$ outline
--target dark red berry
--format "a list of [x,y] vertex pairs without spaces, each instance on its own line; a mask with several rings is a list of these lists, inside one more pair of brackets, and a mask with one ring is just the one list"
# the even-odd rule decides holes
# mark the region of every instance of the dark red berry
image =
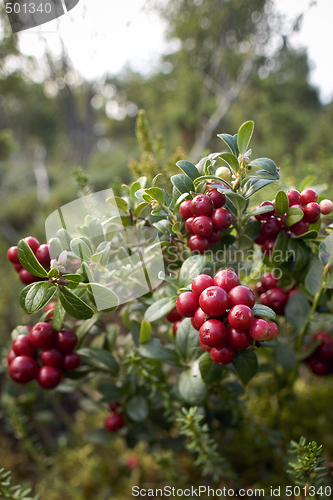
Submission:
[[16,355],[17,356],[27,356],[32,357],[34,356],[36,352],[36,348],[32,343],[29,335],[21,334],[15,339],[13,343],[12,348]]
[[321,212],[320,209],[320,205],[315,202],[311,202],[304,206],[304,215],[307,221],[311,224],[316,222],[319,220]]
[[230,307],[232,307],[238,304],[242,304],[246,305],[251,308],[254,306],[255,302],[255,297],[253,293],[247,286],[239,285],[230,290],[229,292],[230,302]]
[[275,244],[275,240],[268,239],[270,240],[266,240],[263,246],[263,253],[270,255],[272,252]]
[[204,194],[200,194],[196,196],[195,196],[191,202],[191,210],[194,216],[200,216],[202,215],[209,216],[213,213],[214,207],[213,202],[210,197]]
[[201,253],[199,254],[203,253],[209,249],[209,240],[206,238],[195,235],[194,235],[190,237],[188,244],[190,249],[194,252]]
[[294,189],[290,189],[292,190],[287,191],[287,195],[289,204],[289,207],[300,204],[301,202],[301,194],[298,190]]
[[199,307],[196,311],[194,316],[194,320],[198,328],[197,327],[198,331],[203,324],[203,323],[209,319],[210,319],[210,316],[208,315]]
[[34,237],[30,236],[25,238],[24,239],[24,240],[30,247],[34,254],[35,254],[40,245],[39,241]]
[[32,358],[28,356],[18,356],[10,363],[9,370],[9,374],[12,379],[17,383],[24,384],[28,383],[37,377],[39,369],[37,362]]
[[73,352],[65,354],[62,366],[63,369],[67,371],[71,371],[75,370],[79,367],[81,362],[80,357],[76,352]]
[[7,361],[9,366],[13,360],[17,357],[14,351],[12,350],[14,349],[11,349],[8,354],[7,357]]
[[329,334],[327,332],[323,331],[316,333],[313,338],[314,341],[321,340],[323,342],[330,342],[331,338]]
[[212,348],[210,353],[211,355],[211,359],[216,363],[223,366],[227,365],[233,361],[235,357],[235,352],[232,348],[227,346],[224,346],[220,348]]
[[261,304],[269,307],[270,305],[268,304],[270,304],[267,294],[267,292],[265,292],[261,294],[259,298]]
[[71,352],[73,351],[77,343],[78,339],[74,331],[70,329],[66,328],[62,328],[60,331],[56,333],[56,345],[60,350],[61,351],[66,353]]
[[56,387],[60,382],[62,378],[63,373],[61,369],[57,367],[53,366],[43,366],[39,371],[37,379],[40,386],[45,389],[52,389]]
[[241,304],[234,306],[230,311],[228,315],[228,321],[230,326],[235,329],[243,331],[249,328],[253,321],[254,317],[252,309],[245,305]]
[[262,282],[260,282],[260,281],[256,283],[255,288],[256,293],[260,296],[263,293],[267,290],[265,286],[264,286]]
[[54,347],[44,350],[41,354],[41,360],[44,365],[56,366],[60,366],[62,364],[63,360],[63,356],[60,350]]
[[236,273],[231,269],[223,269],[216,274],[214,278],[214,285],[219,287],[223,289],[228,293],[232,288],[238,285],[239,285],[239,279]]
[[30,332],[30,339],[32,343],[36,348],[47,349],[53,346],[55,342],[56,338],[56,333],[53,329],[51,322],[39,322],[33,326]]
[[191,318],[191,323],[194,329],[198,330],[198,332],[200,328],[197,324],[194,317]]
[[17,255],[17,246],[13,246],[9,248],[7,252],[7,257],[10,262],[14,264],[20,264],[20,262]]
[[228,330],[229,340],[228,338],[228,343],[231,348],[237,350],[241,350],[245,349],[251,345],[252,343],[252,338],[249,334],[248,331],[242,331],[229,327]]
[[182,202],[179,207],[179,212],[180,216],[183,220],[187,220],[188,219],[194,215],[191,210],[191,200],[187,200],[183,202]]
[[230,227],[230,226],[232,222],[232,217],[229,211],[223,208],[219,208],[214,211],[214,212],[211,217],[212,222],[215,230],[224,230]]
[[111,432],[114,432],[120,429],[124,426],[124,422],[123,415],[118,413],[111,413],[106,417],[104,425],[106,429]]
[[271,307],[278,314],[283,314],[283,310],[285,306],[288,299],[288,294],[281,289],[281,288],[276,287],[269,290],[268,289],[267,295],[269,303],[269,307]]
[[269,329],[269,333],[267,339],[266,337],[266,341],[271,341],[275,339],[279,333],[278,328],[278,327],[275,322],[269,321],[268,320]]
[[205,289],[211,286],[213,286],[213,278],[206,274],[201,274],[194,278],[192,282],[192,290],[195,294],[199,296]]
[[263,222],[261,226],[261,230],[263,235],[268,239],[273,239],[278,235],[281,230],[281,224],[279,220],[273,217]]
[[[317,349],[317,353],[320,358],[321,359],[326,361],[331,360],[333,359],[333,340],[329,335],[329,338],[324,338],[322,339],[322,343]],[[318,336],[317,339],[315,340],[318,340]]]
[[315,190],[311,189],[306,189],[301,192],[301,202],[305,205],[312,202],[317,202],[318,196],[318,195]]
[[119,408],[121,407],[120,403],[118,402],[110,402],[109,405],[108,405],[111,411],[114,412]]
[[213,224],[211,218],[206,216],[200,216],[195,218],[192,224],[192,229],[194,233],[195,234],[199,236],[206,237],[210,235],[212,233],[213,229]]
[[252,323],[249,328],[249,335],[254,339],[260,341],[266,340],[270,333],[270,328],[268,322],[262,319],[254,319]]
[[185,222],[185,229],[188,234],[194,235],[194,230],[193,232],[192,224],[195,218],[193,217],[189,217]]
[[211,245],[218,243],[221,239],[222,235],[220,230],[215,231],[213,230],[211,234],[208,236],[208,240]]
[[275,211],[275,207],[273,202],[267,201],[263,201],[258,208],[260,208],[264,206],[270,206],[273,208],[268,212],[256,215],[255,218],[260,221],[270,218],[274,213]]
[[264,273],[261,279],[261,282],[266,291],[277,286],[279,280],[273,273],[269,272],[268,273]]
[[176,308],[175,308],[171,310],[165,317],[168,321],[173,323],[182,319],[182,316],[181,316]]
[[322,376],[327,375],[331,373],[331,368],[329,363],[324,361],[313,358],[313,359],[310,360],[310,367],[313,373],[317,375]]
[[186,291],[179,295],[176,302],[176,306],[178,311],[182,316],[187,317],[193,317],[196,311],[199,306],[199,298],[195,293],[188,291]]
[[199,300],[199,304],[202,310],[212,317],[217,317],[225,313],[229,305],[229,297],[226,291],[221,288],[217,286],[211,286],[204,290],[201,294]]
[[15,270],[15,271],[19,273],[23,268],[24,267],[20,264],[14,264],[13,266]]
[[199,338],[202,343],[212,348],[222,346],[227,344],[228,340],[228,333],[227,328],[224,323],[216,319],[210,319],[205,322],[200,328],[199,333]]
[[177,331],[180,326],[182,321],[180,320],[178,321],[176,321],[173,325],[172,330],[174,335],[176,335]]
[[211,190],[207,191],[207,195],[209,196],[213,203],[215,209],[222,207],[223,207],[226,202],[226,196],[215,189],[209,189]]
[[199,343],[202,349],[206,351],[206,352],[210,352],[211,350],[211,348],[203,343],[202,343],[200,339],[199,338]]
[[254,242],[259,245],[264,245],[265,241],[266,241],[266,237],[264,235],[260,234],[260,236],[258,236],[258,237],[254,239]]
[[51,301],[45,308],[45,312],[49,313],[46,316],[47,319],[52,319],[55,307],[57,306],[57,302],[55,301]]
[[24,284],[28,285],[35,282],[40,281],[40,278],[33,275],[25,269],[23,267],[19,272],[19,276],[21,280]]
[[42,266],[47,267],[50,265],[50,245],[46,244],[41,244],[43,245],[40,245],[35,254],[38,261]]

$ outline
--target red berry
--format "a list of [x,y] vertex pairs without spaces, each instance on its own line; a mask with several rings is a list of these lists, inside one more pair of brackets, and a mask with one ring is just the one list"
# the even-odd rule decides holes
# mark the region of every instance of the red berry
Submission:
[[267,219],[268,219],[273,215],[275,211],[275,207],[273,202],[267,201],[263,201],[258,208],[260,208],[264,206],[271,206],[272,208],[272,210],[271,211],[256,215],[255,218],[260,221]]
[[16,355],[12,348],[8,353],[7,358],[8,365],[10,365],[12,361],[16,358]]
[[104,423],[105,427],[107,430],[112,432],[116,431],[120,429],[124,426],[124,420],[122,414],[116,413],[110,413],[106,418]]
[[56,347],[51,347],[51,348],[44,350],[41,354],[41,360],[44,365],[56,366],[60,366],[62,364],[63,360],[63,356],[59,349],[55,348]]
[[249,328],[249,335],[254,339],[260,341],[266,340],[270,333],[270,328],[268,322],[262,319],[255,319],[252,323]]
[[26,269],[22,268],[19,273],[19,276],[21,280],[24,284],[28,285],[35,282],[40,281],[40,278],[33,275],[29,272]]
[[281,230],[281,224],[279,220],[273,217],[263,222],[261,226],[262,235],[263,235],[268,239],[273,239],[278,235]]
[[265,292],[261,294],[259,298],[261,304],[269,307],[270,306],[269,303],[270,305],[269,299],[267,295],[267,292]]
[[211,190],[207,191],[207,195],[209,196],[213,203],[215,209],[222,207],[223,207],[226,202],[226,196],[215,189],[209,189]]
[[32,357],[34,356],[36,352],[36,348],[32,343],[30,338],[29,335],[21,334],[14,341],[12,347],[13,350],[17,356],[27,356]]
[[214,244],[218,243],[221,239],[222,235],[220,230],[215,231],[213,230],[211,234],[208,236],[208,240],[210,244]]
[[270,273],[264,273],[261,279],[262,284],[266,291],[277,286],[279,279],[275,277],[273,273],[269,272]]
[[321,331],[314,335],[313,339],[314,341],[321,340],[324,342],[329,342],[331,339],[330,335],[326,332],[325,331]]
[[325,215],[329,215],[333,210],[333,203],[331,200],[325,199],[320,202],[320,208],[321,214]]
[[278,314],[283,314],[283,311],[285,306],[288,299],[288,294],[285,292],[280,288],[276,287],[269,290],[268,289],[267,295],[269,303],[269,307],[270,307]]
[[194,316],[194,320],[198,328],[197,327],[198,331],[203,324],[203,323],[209,319],[210,319],[210,316],[208,315],[199,307],[196,311]]
[[245,305],[241,304],[234,306],[230,311],[228,315],[228,321],[230,326],[238,330],[243,331],[248,329],[252,323],[254,317],[252,309]]
[[56,345],[60,350],[61,351],[66,353],[71,352],[73,351],[77,343],[78,339],[74,331],[70,329],[66,328],[62,328],[60,331],[56,333]]
[[300,204],[301,202],[301,194],[298,190],[294,189],[287,191],[287,195],[289,203],[289,207]]
[[228,343],[231,348],[237,350],[241,350],[245,349],[251,345],[252,343],[252,338],[249,334],[248,331],[242,331],[229,327],[228,330],[229,340],[228,338]]
[[179,207],[179,212],[180,216],[183,220],[187,220],[188,219],[194,215],[191,210],[191,200],[187,200],[183,202],[182,202]]
[[45,312],[47,312],[46,319],[52,319],[55,307],[57,306],[57,302],[55,301],[51,301],[45,308]]
[[15,270],[15,271],[19,273],[23,268],[24,267],[20,264],[14,264],[14,266],[13,266]]
[[329,360],[333,359],[333,340],[328,333],[324,332],[319,332],[314,336],[314,340],[322,340],[322,344],[318,347],[316,352],[319,358],[323,360]]
[[246,305],[251,308],[255,305],[255,297],[253,293],[247,286],[239,285],[230,290],[229,292],[230,302],[230,307],[232,307],[238,304],[242,304]]
[[260,281],[256,283],[255,288],[256,293],[260,296],[263,293],[267,290],[265,286],[264,286],[262,282],[260,282]]
[[212,233],[213,229],[213,224],[211,218],[206,216],[200,216],[195,218],[192,224],[192,229],[196,235],[200,236],[205,237],[209,236]]
[[14,264],[20,264],[20,262],[17,255],[17,246],[13,246],[9,248],[7,252],[7,257],[10,262]]
[[202,342],[199,338],[199,343],[202,349],[206,351],[206,352],[210,352],[211,350],[211,348],[203,343]]
[[258,237],[254,239],[254,242],[259,245],[264,245],[265,241],[266,241],[266,237],[262,234],[261,233],[259,237],[258,235]]
[[168,321],[173,323],[182,319],[182,317],[179,313],[176,308],[175,308],[171,310],[165,317]]
[[270,255],[272,252],[275,244],[275,240],[268,239],[270,240],[266,240],[263,246],[263,253]]
[[178,329],[181,324],[181,320],[177,321],[173,324],[172,330],[174,335],[176,335]]
[[40,245],[35,254],[38,261],[42,266],[47,267],[50,265],[50,245],[46,244],[42,244],[44,245]]
[[210,197],[204,194],[200,194],[196,196],[195,196],[191,202],[191,210],[194,216],[200,216],[202,215],[209,216],[213,213],[214,207],[213,202]]
[[269,321],[268,322],[269,328],[269,332],[268,337],[264,340],[269,341],[271,341],[275,339],[279,333],[278,328],[278,327],[275,322]]
[[24,239],[24,240],[30,247],[33,252],[33,253],[37,253],[36,252],[40,245],[39,241],[34,237],[30,236],[25,238]]
[[109,405],[108,405],[111,411],[114,412],[119,408],[121,407],[120,403],[118,402],[110,402]]
[[37,362],[32,358],[28,356],[18,356],[10,363],[9,370],[9,374],[12,379],[17,383],[24,384],[28,383],[37,377],[39,369]]
[[327,375],[331,373],[331,368],[329,363],[314,358],[310,360],[310,367],[313,373],[320,376],[325,375]]
[[215,230],[224,230],[230,227],[230,226],[232,222],[232,217],[229,211],[223,208],[219,208],[214,211],[214,212],[211,217],[212,222]]
[[213,278],[206,274],[201,274],[194,278],[192,282],[192,290],[195,294],[199,296],[205,289],[211,286],[213,286]]
[[311,189],[306,189],[301,192],[301,202],[305,205],[312,202],[317,202],[318,195],[315,190]]
[[52,347],[55,342],[56,338],[56,333],[53,329],[51,322],[39,322],[33,326],[30,332],[30,339],[32,343],[36,348],[47,349]]
[[235,350],[227,346],[224,346],[220,348],[213,348],[210,353],[211,355],[211,359],[216,363],[220,365],[227,365],[233,361],[235,356]]
[[228,292],[234,287],[238,285],[239,285],[239,279],[236,273],[231,269],[223,269],[216,274],[214,280],[214,286],[218,286]]
[[225,313],[229,305],[229,297],[225,290],[217,286],[211,286],[204,290],[201,294],[199,300],[200,308],[210,316],[217,317]]
[[139,460],[137,456],[133,454],[129,456],[128,456],[126,460],[126,464],[128,468],[133,469],[137,468],[139,465]]
[[194,329],[198,330],[198,332],[200,328],[197,324],[194,317],[191,318],[191,323]]
[[304,213],[306,220],[310,223],[314,223],[318,221],[321,213],[319,204],[315,202],[311,202],[304,206]]
[[209,240],[206,238],[195,235],[190,237],[188,244],[190,249],[194,252],[203,253],[209,249]]
[[73,352],[65,354],[62,366],[63,369],[67,371],[71,371],[75,370],[80,366],[81,360],[79,355],[75,352]]
[[228,333],[227,328],[224,323],[218,320],[214,319],[210,319],[205,322],[200,328],[199,333],[199,338],[202,343],[212,348],[222,346],[227,344],[228,340]]
[[45,389],[52,389],[56,387],[60,382],[62,378],[63,373],[61,369],[57,367],[53,366],[43,366],[39,371],[37,379],[40,386]]
[[199,306],[199,300],[198,296],[194,293],[189,291],[186,291],[179,295],[176,302],[176,306],[178,311],[182,316],[187,317],[193,317],[196,311]]
[[192,224],[195,219],[194,217],[189,217],[185,222],[185,229],[188,234],[194,235],[194,233],[193,229]]

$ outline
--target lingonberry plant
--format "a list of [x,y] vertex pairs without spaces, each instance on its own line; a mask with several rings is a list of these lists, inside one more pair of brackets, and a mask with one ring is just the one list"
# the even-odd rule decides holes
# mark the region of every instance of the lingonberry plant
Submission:
[[[182,172],[171,177],[169,187],[158,174],[148,186],[145,176],[124,187],[122,196],[107,195],[101,206],[89,198],[90,213],[75,221],[73,232],[63,223],[43,246],[33,237],[26,238],[8,250],[8,258],[26,285],[19,296],[25,314],[42,314],[32,327],[20,326],[13,331],[13,343],[7,357],[10,377],[15,382],[35,389],[75,390],[91,397],[101,410],[100,429],[93,431],[94,441],[109,442],[111,431],[134,441],[139,433],[152,431],[148,444],[162,446],[159,436],[186,436],[189,440],[188,449],[195,454],[204,474],[219,480],[238,480],[235,466],[225,457],[221,437],[229,427],[251,419],[240,398],[247,383],[256,391],[258,370],[274,380],[280,406],[290,400],[298,377],[302,375],[301,363],[306,360],[314,374],[332,374],[333,352],[332,329],[333,240],[331,219],[332,201],[322,199],[320,188],[312,189],[306,179],[298,189],[277,190],[273,201],[267,200],[257,206],[252,197],[268,186],[274,186],[279,180],[279,170],[273,160],[266,158],[251,159],[249,145],[253,131],[253,121],[242,124],[236,135],[223,134],[219,136],[230,150],[209,154],[196,164],[183,160],[176,162]],[[222,417],[222,405],[232,412],[233,420]],[[271,431],[270,439],[280,442]]]

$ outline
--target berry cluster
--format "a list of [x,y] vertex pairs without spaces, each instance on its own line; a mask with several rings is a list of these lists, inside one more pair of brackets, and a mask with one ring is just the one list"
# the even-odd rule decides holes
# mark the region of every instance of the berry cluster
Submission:
[[199,339],[201,347],[210,354],[213,361],[221,365],[226,365],[232,362],[235,356],[235,351],[245,349],[251,345],[253,340],[264,341],[273,340],[278,334],[278,329],[275,323],[254,317],[252,309],[255,304],[255,297],[252,291],[247,287],[239,284],[239,278],[233,270],[227,269],[218,272],[213,278],[205,274],[198,275],[192,282],[192,291],[186,291],[178,296],[176,306],[178,311],[182,316],[191,317],[192,326],[199,331]]
[[26,327],[28,333],[19,335],[12,344],[12,348],[7,357],[9,368],[9,375],[16,383],[25,384],[36,379],[41,387],[45,389],[54,389],[60,382],[63,375],[63,371],[72,371],[78,368],[80,364],[80,356],[75,352],[73,352],[78,340],[75,332],[67,328],[63,328],[59,331],[54,331],[52,322],[40,322],[31,327]]
[[[321,344],[305,359],[305,362],[309,364],[310,368],[314,374],[319,375],[327,375],[333,373],[333,338],[326,332],[322,331],[317,333],[313,338],[314,342],[320,340]],[[310,348],[309,344],[303,346],[303,350],[306,351]]]
[[124,421],[122,413],[119,413],[119,409],[121,409],[121,404],[117,402],[113,402],[108,404],[111,411],[106,418],[104,422],[105,429],[111,432],[114,432],[120,429],[124,426]]
[[[30,247],[37,259],[40,264],[47,269],[50,267],[50,248],[49,244],[44,244],[40,245],[39,241],[35,237],[29,236],[24,239]],[[19,276],[22,282],[27,285],[43,279],[33,275],[25,269],[23,267],[20,262],[18,258],[17,251],[17,246],[13,246],[8,249],[7,253],[7,257],[10,262],[14,265],[14,269],[19,273]]]
[[226,202],[226,196],[215,189],[209,188],[205,194],[200,194],[196,196],[191,200],[187,200],[181,203],[179,207],[180,216],[185,222],[185,229],[191,236],[188,244],[191,250],[199,253],[203,253],[208,250],[210,245],[219,242],[222,236],[221,231],[229,228],[232,222],[232,218],[230,213],[227,209],[223,208]]
[[269,272],[264,274],[263,274],[260,281],[256,283],[256,291],[259,296],[260,303],[271,308],[276,314],[280,315],[284,315],[284,309],[288,299],[292,293],[297,290],[291,290],[290,292],[286,292],[281,288],[277,286],[279,280],[275,277],[273,273]]
[[174,335],[176,335],[176,333],[180,325],[182,318],[182,317],[179,313],[175,307],[173,310],[168,313],[165,317],[169,322],[173,323],[173,327],[172,330]]

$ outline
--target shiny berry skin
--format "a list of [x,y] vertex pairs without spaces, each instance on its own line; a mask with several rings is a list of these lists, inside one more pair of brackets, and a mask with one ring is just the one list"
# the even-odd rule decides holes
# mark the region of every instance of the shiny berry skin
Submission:
[[287,195],[289,203],[289,207],[300,204],[301,202],[301,194],[298,190],[294,189],[290,189],[292,190],[287,191]]
[[216,363],[223,366],[227,365],[233,361],[235,357],[235,352],[232,348],[227,346],[224,346],[220,348],[213,348],[210,353],[211,355],[211,359]]
[[273,273],[269,272],[268,273],[264,273],[261,278],[261,282],[266,291],[277,286],[279,279],[275,277]]
[[39,370],[37,362],[32,358],[28,356],[18,356],[9,364],[9,374],[12,379],[17,383],[24,384],[28,383],[37,377]]
[[204,194],[200,194],[196,196],[195,196],[191,202],[191,210],[194,216],[199,216],[204,215],[209,217],[213,212],[214,208],[213,202],[210,197]]
[[61,332],[56,332],[56,345],[60,351],[67,353],[73,351],[76,345],[78,340],[77,336],[73,330],[67,328],[63,328],[59,331]]
[[55,307],[57,306],[57,302],[55,301],[53,301],[48,304],[47,304],[45,308],[45,312],[49,312],[48,313],[46,316],[47,319],[52,319]]
[[8,354],[7,357],[7,361],[9,366],[13,360],[17,357],[14,351],[12,350],[14,349],[11,349]]
[[327,375],[331,373],[331,368],[329,363],[324,361],[313,358],[314,359],[311,359],[309,364],[311,369],[314,374],[321,376]]
[[196,311],[199,306],[199,298],[195,293],[188,291],[186,291],[179,295],[176,302],[176,307],[178,311],[182,316],[187,317],[193,317]]
[[208,236],[208,240],[210,244],[214,244],[218,243],[221,239],[222,235],[220,230],[213,230],[211,234]]
[[206,274],[201,274],[194,278],[192,282],[192,290],[195,294],[199,296],[205,289],[211,286],[213,286],[213,278]]
[[259,245],[264,245],[265,241],[266,241],[266,237],[264,235],[260,234],[260,236],[258,236],[258,237],[254,239],[254,242]]
[[214,212],[211,217],[213,224],[215,230],[224,230],[230,227],[230,226],[232,222],[232,217],[229,211],[223,208],[219,208],[214,211]]
[[226,202],[226,196],[222,193],[221,193],[216,189],[212,189],[206,192],[207,196],[208,195],[212,201],[215,209],[223,207]]
[[273,251],[274,246],[275,244],[275,240],[268,239],[270,240],[266,240],[262,248],[263,252],[264,253],[270,255]]
[[185,229],[187,233],[193,235],[195,234],[193,230],[192,224],[195,219],[194,217],[189,217],[185,222]]
[[230,302],[230,307],[232,307],[238,304],[242,304],[246,305],[251,308],[255,305],[255,297],[253,293],[247,286],[239,285],[230,290],[229,292]]
[[57,367],[53,366],[43,366],[39,371],[38,375],[37,380],[40,386],[45,389],[52,389],[56,387],[60,382],[62,378],[63,373],[61,369]]
[[109,405],[108,405],[111,411],[114,412],[119,408],[121,407],[120,403],[118,402],[110,402]]
[[324,332],[318,332],[314,337],[315,341],[319,340],[323,340],[322,341],[321,345],[317,348],[316,353],[321,360],[332,360],[333,358],[333,340],[328,333]]
[[304,219],[302,219],[302,220],[298,222],[290,227],[291,231],[297,236],[299,236],[305,233],[309,230],[309,222]]
[[322,215],[329,215],[333,210],[333,203],[331,200],[325,199],[320,202],[320,210]]
[[35,282],[40,281],[40,278],[33,275],[29,272],[26,269],[22,268],[19,273],[20,280],[25,284],[28,285]]
[[228,181],[229,180],[231,176],[231,172],[229,168],[227,167],[219,167],[216,171],[215,175],[219,177],[224,180]]
[[73,352],[65,354],[64,359],[62,364],[62,368],[67,371],[71,371],[75,370],[79,367],[81,362],[80,357],[76,352]]
[[329,342],[331,339],[330,335],[327,332],[323,331],[322,332],[318,332],[318,333],[314,335],[313,339],[314,341],[321,340],[323,341],[321,342]]
[[201,294],[199,300],[199,304],[202,310],[212,317],[217,317],[225,313],[229,305],[229,297],[225,290],[217,286],[211,286],[204,290]]
[[19,273],[23,268],[24,267],[20,264],[14,264],[13,266],[15,270],[15,271]]
[[273,239],[278,235],[281,230],[281,224],[278,219],[277,219],[273,217],[267,220],[262,223],[261,228],[262,233],[265,237],[269,239]]
[[229,327],[228,330],[228,345],[233,349],[237,350],[241,350],[245,349],[251,345],[253,340],[251,336],[249,335],[248,331],[242,331]]
[[228,315],[228,322],[231,327],[241,331],[247,330],[253,322],[254,316],[252,309],[245,305],[240,304],[234,306],[230,311]]
[[269,290],[268,289],[267,295],[269,303],[269,307],[270,307],[277,312],[279,310],[278,314],[281,314],[281,312],[286,304],[289,295],[280,288],[276,287]]
[[47,267],[50,265],[50,245],[46,244],[41,244],[37,250],[36,249],[35,255],[38,261],[42,266]]
[[39,241],[34,237],[30,236],[25,238],[24,239],[24,240],[29,246],[33,252],[35,254],[40,245]]
[[192,229],[194,233],[198,236],[206,237],[210,235],[212,233],[213,229],[213,224],[211,218],[206,216],[199,216],[194,219],[194,220],[192,224]]
[[312,202],[317,202],[318,196],[318,195],[315,190],[311,189],[306,189],[301,192],[301,202],[305,205]]
[[218,286],[223,289],[228,293],[232,288],[238,285],[239,285],[239,279],[236,273],[231,269],[224,269],[219,271],[218,272],[214,278],[214,286]]
[[36,352],[36,348],[32,343],[29,335],[21,334],[15,339],[13,343],[12,348],[16,355],[17,356],[27,356],[32,357],[34,356]]
[[181,320],[177,321],[173,324],[172,330],[174,335],[176,335],[177,331],[181,324]]
[[273,215],[275,211],[275,207],[273,202],[267,201],[263,201],[258,208],[260,208],[264,206],[270,206],[273,208],[269,211],[261,214],[256,215],[255,218],[260,221],[267,219],[268,219]]
[[265,286],[264,286],[262,282],[257,282],[255,286],[255,290],[256,292],[259,296],[267,290]]
[[194,235],[190,237],[188,244],[191,251],[199,253],[203,253],[209,249],[209,240],[206,238],[195,235]]
[[17,255],[17,246],[13,246],[9,248],[7,252],[7,257],[10,262],[14,264],[20,264],[20,262]]
[[50,348],[42,351],[41,356],[41,360],[44,365],[56,366],[60,366],[62,364],[63,360],[63,356],[60,350],[54,347]]
[[179,313],[176,308],[175,308],[171,310],[165,317],[168,321],[173,323],[182,319],[182,317]]
[[194,317],[192,317],[191,320],[191,324],[193,327],[195,329],[199,331],[200,328],[197,324]]
[[191,210],[191,200],[187,200],[183,202],[182,202],[179,207],[179,212],[180,216],[183,220],[187,220],[188,219],[194,215]]
[[262,319],[255,319],[252,323],[249,328],[249,335],[254,339],[260,341],[266,340],[269,335],[270,331],[270,328],[268,322]]
[[47,349],[53,346],[55,342],[57,333],[53,329],[51,323],[47,322],[39,322],[33,326],[30,332],[29,336],[32,343],[36,348]]
[[270,305],[269,299],[267,295],[267,292],[265,292],[261,294],[259,298],[261,304],[269,307]]
[[120,429],[124,426],[124,420],[122,414],[116,413],[110,413],[106,418],[104,424],[106,429],[111,432],[114,432]]
[[319,204],[315,202],[311,202],[304,206],[304,215],[306,219],[309,223],[314,223],[318,221],[321,213]]
[[224,323],[216,319],[210,319],[205,322],[200,328],[199,333],[199,338],[201,342],[211,348],[226,345],[228,341],[228,333],[227,328]]
[[211,348],[203,343],[202,342],[199,337],[199,343],[202,349],[206,351],[206,352],[210,352],[211,350]]
[[198,331],[203,324],[205,322],[209,319],[210,319],[210,316],[208,315],[199,307],[196,311],[194,315],[194,320],[198,328],[197,327]]
[[279,333],[278,328],[278,327],[275,322],[269,321],[268,322],[269,328],[269,332],[268,337],[264,340],[269,341],[271,341],[275,339]]

